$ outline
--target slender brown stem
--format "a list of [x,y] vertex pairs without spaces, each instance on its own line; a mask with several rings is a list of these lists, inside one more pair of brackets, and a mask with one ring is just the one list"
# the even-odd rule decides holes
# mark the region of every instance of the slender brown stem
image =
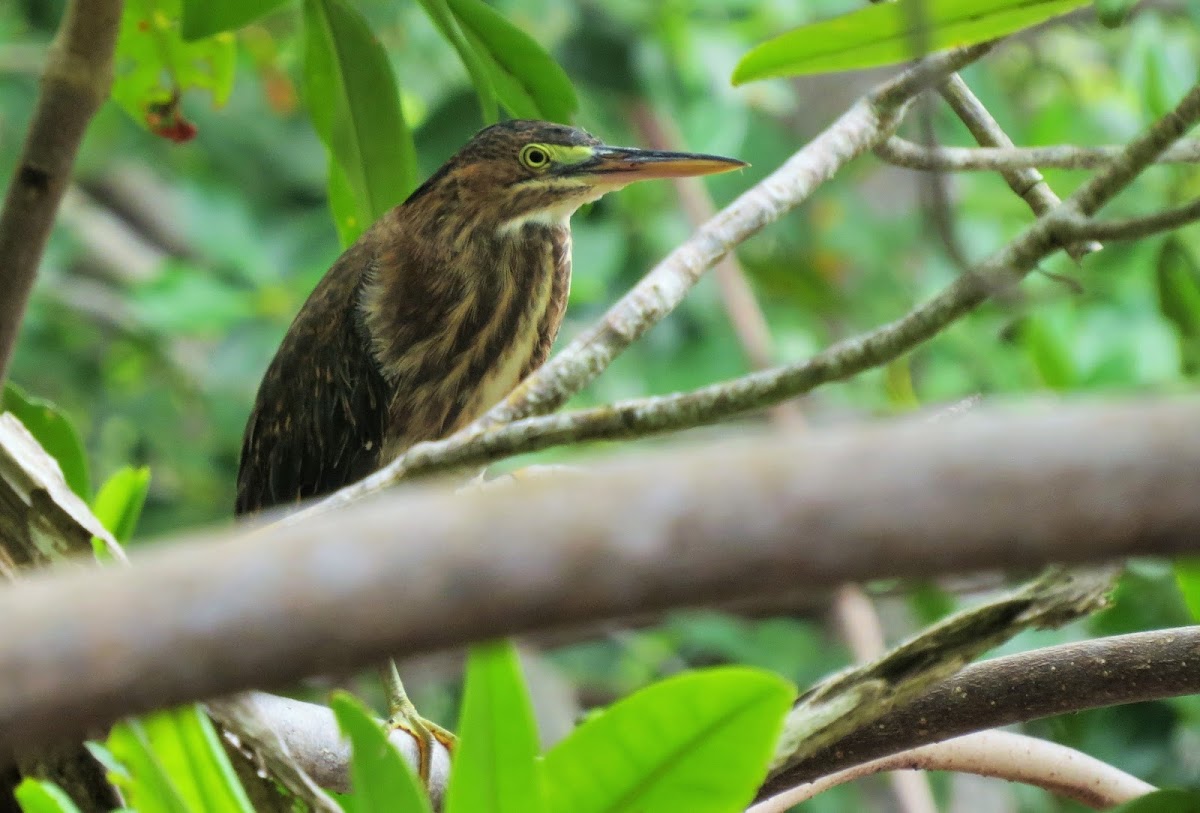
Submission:
[[0,381],[8,368],[40,260],[88,123],[107,97],[112,82],[113,59],[122,7],[122,0],[70,0],[57,35],[48,52],[41,87],[32,122],[0,212],[0,288],[5,292],[0,298]]

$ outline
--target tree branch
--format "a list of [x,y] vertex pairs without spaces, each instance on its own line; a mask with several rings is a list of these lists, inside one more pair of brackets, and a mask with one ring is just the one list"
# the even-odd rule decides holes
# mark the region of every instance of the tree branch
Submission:
[[763,798],[808,781],[900,751],[981,730],[1095,708],[1200,693],[1200,672],[1193,667],[1200,656],[1200,625],[1117,636],[1051,647],[971,664],[915,701],[890,713],[771,778],[760,792]]
[[[980,145],[984,147],[1012,148],[1014,143],[958,74],[954,74],[940,87],[941,95],[967,127]],[[1050,188],[1036,168],[1023,167],[1010,169],[1001,169],[1000,173],[1012,191],[1026,202],[1035,215],[1042,216],[1060,204],[1060,199]],[[1069,255],[1078,262],[1085,255],[1102,249],[1097,242],[1067,245],[1066,249]]]
[[1105,220],[1081,217],[1066,219],[1060,226],[1061,232],[1077,237],[1090,237],[1109,240],[1121,240],[1140,239],[1187,225],[1200,219],[1200,198],[1192,202],[1146,216],[1125,218],[1118,220]]
[[0,382],[7,369],[44,248],[60,201],[66,188],[78,147],[90,120],[108,96],[113,74],[113,59],[122,5],[121,0],[71,0],[67,5],[63,20],[47,55],[40,93],[29,130],[0,213],[0,287],[6,292],[0,299]]
[[981,731],[941,742],[916,748],[851,767],[789,789],[752,806],[745,813],[785,813],[793,807],[839,785],[880,772],[915,770],[934,770],[976,774],[1037,786],[1095,809],[1107,809],[1155,791],[1153,786],[1104,762],[1063,745],[1005,731]]
[[[1083,170],[1100,168],[1119,156],[1125,147],[1117,145],[1090,147],[1063,145],[1040,147],[988,147],[970,148],[945,146],[927,147],[897,136],[893,136],[875,147],[875,154],[887,163],[904,168],[925,171],[945,171],[952,172],[1018,170],[1029,168],[1053,168]],[[1200,141],[1187,141],[1176,144],[1162,154],[1156,164],[1181,164],[1200,163]]]
[[1093,561],[1131,554],[1195,552],[1200,529],[1200,434],[1195,432],[1198,406],[1190,402],[1072,408],[1019,416],[982,409],[943,423],[907,422],[823,433],[821,438],[769,436],[651,457],[556,481],[533,480],[504,489],[448,494],[429,488],[392,493],[296,524],[219,533],[135,554],[130,567],[34,574],[0,593],[0,613],[8,630],[0,641],[0,749],[70,736],[129,713],[250,688],[270,688],[316,672],[346,671],[390,654],[408,655],[472,641],[751,596],[762,597],[856,580],[1060,562]]

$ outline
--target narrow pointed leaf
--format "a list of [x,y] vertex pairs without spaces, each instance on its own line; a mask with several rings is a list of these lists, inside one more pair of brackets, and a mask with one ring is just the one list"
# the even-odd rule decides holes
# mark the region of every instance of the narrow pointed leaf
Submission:
[[758,670],[728,667],[688,673],[647,687],[592,717],[547,754],[544,764],[548,812],[559,813],[722,813],[744,809],[764,777],[783,720],[795,696],[795,688],[779,676]]
[[127,543],[131,537],[144,506],[150,480],[150,471],[148,467],[124,467],[116,472],[101,486],[92,502],[93,513],[121,544]]
[[446,0],[417,0],[439,31],[455,50],[467,71],[476,90],[481,109],[481,114],[485,124],[495,123],[498,119],[496,96],[491,75],[487,65],[464,34]]
[[80,813],[79,809],[65,792],[55,784],[26,777],[17,787],[14,794],[23,813]]
[[[801,75],[873,67],[903,62],[915,58],[914,42],[922,42],[931,52],[987,41],[1041,23],[1087,4],[1091,0],[901,0],[870,5],[844,15],[795,29],[759,45],[746,54],[735,69],[733,79],[734,85],[766,78]],[[917,10],[912,7],[913,2],[921,2]],[[920,21],[920,30],[913,24]]]
[[482,0],[448,0],[451,9],[462,26],[487,49],[487,54],[510,81],[495,80],[496,89],[505,105],[517,113],[508,100],[515,95],[510,88],[513,82],[536,105],[540,118],[567,123],[579,105],[569,77],[552,57],[531,37]]
[[446,801],[446,813],[540,813],[544,808],[541,785],[535,760],[538,753],[537,731],[531,704],[524,683],[515,649],[506,640],[472,646],[468,660],[465,690],[458,731],[460,743],[456,750]]
[[215,728],[198,705],[188,705],[119,724],[110,735],[107,746],[113,757],[127,768],[127,775],[115,777],[118,784],[128,792],[134,807],[139,810],[185,810],[194,813],[253,813],[253,808],[218,738]]
[[416,184],[416,159],[412,136],[402,114],[396,80],[385,52],[360,14],[342,0],[305,0],[305,39],[304,90],[309,113],[316,130],[339,169],[343,172],[362,229],[406,198]]
[[350,813],[431,813],[431,807],[427,796],[407,763],[396,749],[389,743],[380,723],[372,717],[357,699],[344,692],[336,692],[331,699],[331,706],[341,731],[352,742],[351,773],[351,793],[347,798]]

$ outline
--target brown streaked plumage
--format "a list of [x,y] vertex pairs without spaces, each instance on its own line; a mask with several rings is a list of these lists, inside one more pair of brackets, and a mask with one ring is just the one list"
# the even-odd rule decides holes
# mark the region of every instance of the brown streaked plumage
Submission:
[[295,318],[263,379],[245,431],[237,486],[237,515],[326,494],[367,475],[415,442],[445,436],[478,417],[545,361],[563,318],[571,270],[569,216],[581,205],[638,179],[707,174],[745,166],[742,162],[718,157],[607,147],[580,129],[537,121],[508,121],[482,130],[402,204],[385,214],[335,262]]

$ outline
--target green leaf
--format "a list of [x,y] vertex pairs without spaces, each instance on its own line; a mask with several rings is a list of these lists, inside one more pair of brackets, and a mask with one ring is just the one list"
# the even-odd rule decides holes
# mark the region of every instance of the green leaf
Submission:
[[649,686],[592,717],[548,753],[544,763],[548,810],[557,813],[725,813],[745,808],[763,778],[785,715],[795,697],[795,686],[773,674],[738,666],[690,672]]
[[127,795],[132,807],[142,813],[168,811],[175,813],[253,813],[253,809],[211,722],[198,705],[190,705],[124,722],[115,726],[107,741],[107,748],[114,758],[128,770],[127,776],[110,772],[110,777]]
[[[416,186],[416,155],[411,132],[403,118],[396,81],[388,57],[361,15],[342,0],[305,0],[305,40],[304,89],[312,123],[345,180],[331,181],[354,202],[354,220],[343,210],[335,214],[340,234],[360,233],[380,216],[406,198]],[[338,204],[345,209],[345,197]]]
[[456,51],[468,72],[479,99],[481,114],[485,124],[495,123],[498,119],[496,96],[491,74],[484,60],[471,44],[460,27],[446,0],[418,0],[429,18],[442,35]]
[[[920,42],[932,52],[986,41],[1035,25],[1084,5],[1090,0],[902,0],[871,5],[838,17],[798,28],[761,44],[745,54],[735,69],[732,80],[735,85],[766,78],[801,75],[881,66],[914,59],[914,42]],[[913,2],[921,2],[919,10],[911,7]],[[924,24],[918,29],[915,22]]]
[[458,732],[460,743],[455,752],[454,766],[446,796],[446,813],[540,813],[545,808],[536,758],[539,750],[535,720],[515,650],[506,640],[472,646],[468,659],[465,690]]
[[1066,342],[1041,319],[1030,317],[1021,323],[1019,334],[1023,346],[1043,383],[1049,388],[1061,391],[1069,390],[1077,378],[1074,365],[1068,351]]
[[528,115],[520,109],[527,98],[535,104],[536,117],[567,123],[578,107],[578,101],[569,77],[551,56],[531,37],[481,0],[448,0],[451,9],[464,31],[470,35],[477,48],[484,48],[495,69],[493,73],[494,86],[504,105],[517,115]]
[[1188,790],[1172,789],[1166,789],[1153,792],[1111,809],[1109,813],[1192,813],[1200,809],[1200,792]]
[[1189,610],[1194,620],[1200,620],[1200,558],[1189,557],[1179,559],[1173,564],[1177,583]]
[[181,35],[181,0],[129,0],[124,4],[115,58],[115,74],[112,96],[141,126],[154,128],[153,113],[156,106],[167,105],[191,89],[209,90],[215,106],[222,106],[231,94],[236,62],[236,41],[231,34],[220,34],[188,42]]
[[73,492],[86,501],[90,495],[90,481],[87,458],[80,435],[66,415],[50,402],[31,396],[13,382],[5,382],[0,408],[15,415],[49,455],[56,460],[66,482]]
[[349,813],[432,813],[430,803],[418,780],[402,756],[388,741],[381,724],[373,718],[357,699],[345,692],[335,692],[331,698],[331,707],[343,733],[351,741],[352,753],[350,769],[352,794],[347,798],[353,802],[347,809]]
[[1183,371],[1188,374],[1200,373],[1200,267],[1188,247],[1173,234],[1164,241],[1156,262],[1156,278],[1160,312],[1176,327],[1179,338],[1180,354]]
[[236,30],[262,17],[282,5],[289,0],[183,0],[182,19],[182,36],[185,41],[193,41],[222,32]]
[[1094,0],[1093,4],[1097,18],[1102,25],[1108,28],[1117,28],[1124,24],[1138,0]]
[[127,467],[117,470],[101,487],[92,502],[93,513],[121,544],[128,543],[144,506],[150,479],[149,467]]
[[17,787],[14,794],[21,809],[25,813],[80,813],[79,809],[62,789],[50,782],[40,781],[30,777],[25,777]]

